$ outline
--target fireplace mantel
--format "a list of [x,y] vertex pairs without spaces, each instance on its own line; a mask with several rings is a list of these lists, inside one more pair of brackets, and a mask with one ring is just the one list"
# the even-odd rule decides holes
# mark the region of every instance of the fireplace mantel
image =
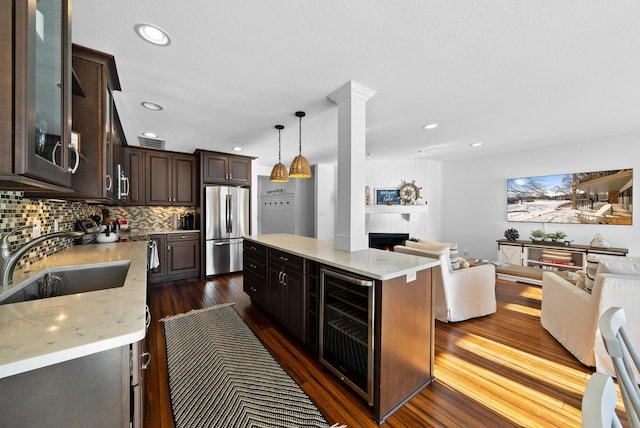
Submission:
[[409,220],[412,213],[427,213],[427,205],[374,205],[370,206],[365,206],[365,215],[378,214],[401,214],[405,220]]

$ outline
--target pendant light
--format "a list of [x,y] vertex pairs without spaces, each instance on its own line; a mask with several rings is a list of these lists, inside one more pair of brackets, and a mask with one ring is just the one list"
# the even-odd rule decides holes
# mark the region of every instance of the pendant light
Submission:
[[299,155],[295,157],[290,167],[289,176],[293,178],[311,178],[311,169],[308,161],[301,153],[301,121],[302,117],[305,117],[305,112],[299,111],[294,114],[299,118],[299,135]]
[[281,131],[285,127],[282,125],[276,125],[275,128],[278,129],[278,162],[273,168],[270,177],[270,182],[288,182],[289,180],[287,169],[285,165],[281,163]]

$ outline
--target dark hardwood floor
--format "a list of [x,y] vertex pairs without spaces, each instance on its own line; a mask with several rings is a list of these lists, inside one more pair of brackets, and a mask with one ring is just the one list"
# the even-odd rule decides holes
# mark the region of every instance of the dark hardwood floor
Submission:
[[[389,418],[384,427],[483,427],[488,426],[581,427],[581,399],[592,370],[582,365],[542,328],[539,323],[541,287],[497,280],[498,310],[494,315],[452,324],[436,323],[435,371],[436,381],[427,387]],[[148,346],[154,358],[147,375],[145,417],[145,427],[173,427],[168,386],[164,336],[160,318],[221,303],[234,302],[237,311],[284,368],[317,405],[330,423],[341,423],[353,427],[377,426],[372,418],[372,413],[364,401],[318,362],[317,358],[282,331],[267,314],[252,304],[242,289],[242,274],[236,274],[208,280],[186,280],[148,286],[152,321],[148,336]],[[618,413],[625,419],[620,399]]]

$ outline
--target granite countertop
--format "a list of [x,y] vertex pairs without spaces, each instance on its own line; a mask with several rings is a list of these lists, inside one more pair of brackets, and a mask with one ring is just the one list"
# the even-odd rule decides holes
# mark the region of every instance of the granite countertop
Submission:
[[287,234],[267,234],[265,235],[252,235],[244,237],[272,248],[278,249],[327,265],[372,278],[382,280],[390,279],[440,265],[439,259],[435,259],[375,249],[368,249],[351,252],[335,249],[334,242],[321,240],[302,236]]
[[23,272],[15,272],[13,286],[0,287],[0,296],[30,278],[53,268],[113,262],[130,261],[130,267],[123,287],[10,304],[0,305],[0,379],[9,376],[136,342],[145,337],[146,302],[147,248],[146,241],[73,246],[39,261]]

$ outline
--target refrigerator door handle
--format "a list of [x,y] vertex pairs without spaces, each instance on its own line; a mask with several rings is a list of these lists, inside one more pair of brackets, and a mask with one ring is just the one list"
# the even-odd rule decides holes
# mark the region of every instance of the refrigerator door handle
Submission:
[[226,230],[227,234],[232,232],[231,221],[231,214],[232,204],[231,195],[227,193],[226,198]]

